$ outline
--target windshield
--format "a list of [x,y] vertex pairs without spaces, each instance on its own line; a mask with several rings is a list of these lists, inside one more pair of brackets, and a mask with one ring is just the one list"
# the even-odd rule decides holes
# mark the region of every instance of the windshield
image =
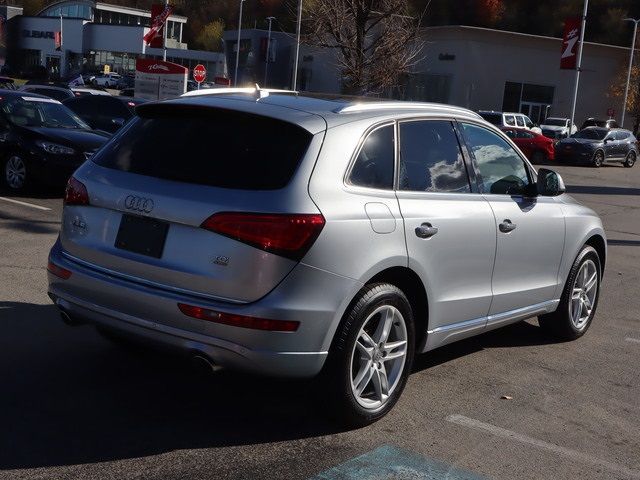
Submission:
[[7,98],[1,105],[2,112],[11,123],[18,126],[29,127],[61,128],[72,129],[82,129],[87,130],[91,128],[76,115],[66,107],[56,101],[48,99],[35,97],[22,96],[20,97]]
[[567,124],[567,120],[555,118],[549,118],[545,121],[545,125],[552,126],[560,126],[565,127]]
[[573,138],[589,139],[594,140],[600,140],[604,139],[608,132],[606,130],[592,129],[586,129],[580,131],[573,135]]

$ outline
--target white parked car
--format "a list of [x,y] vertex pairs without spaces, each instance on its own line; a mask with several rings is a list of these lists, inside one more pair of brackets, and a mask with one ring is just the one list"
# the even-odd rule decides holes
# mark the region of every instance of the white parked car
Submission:
[[122,76],[116,73],[109,73],[97,76],[93,79],[93,83],[95,86],[99,86],[107,88],[111,87],[115,87],[122,78]]
[[569,118],[549,117],[545,121],[541,126],[543,136],[553,139],[561,139],[569,137],[576,133],[578,131],[576,125],[572,124],[570,129],[571,120]]
[[511,112],[481,111],[478,111],[479,115],[489,122],[499,127],[514,127],[523,128],[539,134],[543,133],[540,127],[536,126],[528,116],[521,113]]

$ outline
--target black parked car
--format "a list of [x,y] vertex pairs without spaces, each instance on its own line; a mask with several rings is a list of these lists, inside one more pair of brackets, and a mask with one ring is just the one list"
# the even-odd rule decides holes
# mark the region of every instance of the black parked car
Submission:
[[625,167],[633,167],[638,155],[638,141],[630,131],[621,129],[609,129],[601,127],[589,127],[578,132],[571,137],[560,141],[556,145],[556,161],[569,161],[589,163],[595,167],[599,167],[606,162],[622,162]]
[[608,129],[619,128],[619,126],[614,119],[597,119],[592,117],[586,119],[581,126],[581,130],[590,127],[600,127]]
[[4,90],[0,90],[0,162],[2,183],[13,191],[20,191],[35,183],[60,186],[64,185],[75,169],[104,144],[111,137],[107,133],[94,131],[75,114],[59,102],[47,97],[31,93],[26,96],[24,92]]
[[135,107],[140,104],[145,102],[145,100],[133,98],[108,95],[89,95],[70,99],[64,101],[64,105],[71,109],[89,125],[94,129],[114,133],[126,123],[129,119],[135,115]]

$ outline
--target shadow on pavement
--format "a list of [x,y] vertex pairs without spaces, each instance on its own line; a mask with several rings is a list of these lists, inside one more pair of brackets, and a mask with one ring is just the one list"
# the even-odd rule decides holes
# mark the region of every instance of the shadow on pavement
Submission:
[[640,240],[624,240],[612,239],[608,239],[607,242],[608,245],[617,246],[640,246]]
[[3,228],[17,230],[31,234],[54,234],[58,232],[60,227],[60,221],[48,221],[27,219],[9,214],[4,212],[0,212],[0,224]]
[[23,192],[16,192],[4,187],[0,187],[0,196],[15,198],[36,199],[62,199],[64,196],[64,187],[37,186],[30,188]]
[[640,195],[640,188],[626,187],[595,186],[579,185],[569,185],[566,187],[568,193],[590,194],[607,195]]
[[207,377],[192,370],[186,359],[158,351],[146,350],[136,353],[116,347],[103,339],[89,326],[73,328],[63,325],[53,305],[0,302],[0,337],[4,346],[0,351],[0,419],[0,470],[90,463],[152,455],[174,450],[283,441],[327,434],[340,431],[319,412],[326,404],[326,399],[318,399],[310,382],[276,380],[223,371]]

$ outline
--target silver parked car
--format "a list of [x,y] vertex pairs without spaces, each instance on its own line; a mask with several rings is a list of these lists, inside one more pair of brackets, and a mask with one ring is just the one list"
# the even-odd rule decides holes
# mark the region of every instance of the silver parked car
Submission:
[[536,171],[509,138],[471,111],[442,105],[392,102],[359,103],[285,93],[233,90],[138,106],[138,116],[75,173],[67,188],[61,231],[49,257],[49,294],[69,323],[95,323],[105,334],[144,338],[168,345],[215,364],[279,376],[318,378],[326,384],[327,396],[351,424],[363,424],[377,420],[392,408],[405,386],[415,354],[537,315],[542,328],[561,339],[576,339],[587,330],[595,314],[606,254],[605,232],[597,215],[565,194],[562,179],[551,170]]

